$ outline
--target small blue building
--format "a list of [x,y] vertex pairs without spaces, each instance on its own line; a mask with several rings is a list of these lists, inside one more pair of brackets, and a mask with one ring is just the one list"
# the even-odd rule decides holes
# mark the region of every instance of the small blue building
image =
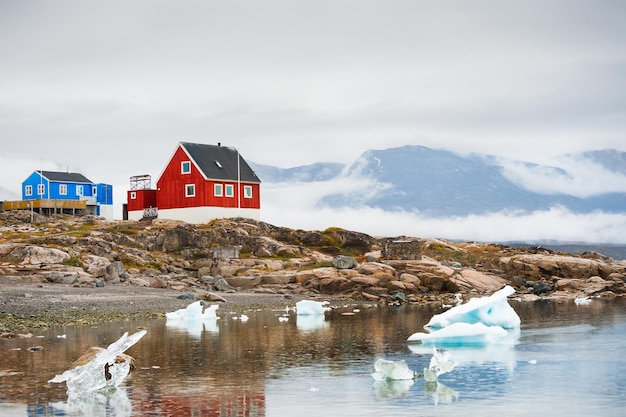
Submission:
[[38,171],[33,172],[22,184],[22,200],[26,201],[33,200],[43,200],[66,201],[77,200],[86,202],[86,214],[92,214],[113,219],[113,190],[111,185],[100,183],[94,183],[80,173],[45,171]]

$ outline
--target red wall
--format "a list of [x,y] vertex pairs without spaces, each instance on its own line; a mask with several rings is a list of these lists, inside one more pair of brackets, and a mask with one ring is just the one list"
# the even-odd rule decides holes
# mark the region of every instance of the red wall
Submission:
[[[191,172],[187,174],[181,174],[181,162],[190,160],[180,145],[157,182],[157,201],[159,209],[166,209],[204,206],[237,208],[237,202],[236,194],[232,197],[214,197],[214,187],[215,181],[205,180],[195,165],[191,163]],[[260,185],[241,183],[240,196],[240,207],[260,209]],[[185,197],[185,188],[186,184],[195,184],[196,197]],[[253,198],[243,198],[243,185],[249,185],[253,187]],[[233,184],[237,190],[237,182],[220,182],[224,185],[223,189],[225,193],[225,184]]]
[[[157,207],[157,194],[156,190],[152,189],[143,189],[139,190],[133,190],[127,192],[128,211],[136,211],[151,207]],[[131,193],[135,193],[135,199],[131,199]]]

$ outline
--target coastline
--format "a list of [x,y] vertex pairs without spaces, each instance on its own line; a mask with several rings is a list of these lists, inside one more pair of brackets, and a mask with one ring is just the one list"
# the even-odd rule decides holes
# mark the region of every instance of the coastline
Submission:
[[[7,286],[0,286],[0,333],[18,332],[41,328],[72,325],[86,325],[101,322],[108,322],[138,319],[164,319],[166,313],[187,307],[193,300],[178,298],[182,292],[173,290],[120,285],[109,285],[101,288],[95,287],[84,288],[58,284],[48,283],[46,284],[23,284]],[[269,293],[237,292],[228,292],[219,294],[226,302],[211,302],[220,305],[221,314],[238,313],[260,309],[278,309],[293,305],[301,299],[310,298],[303,295],[288,295]],[[330,300],[329,296],[322,298]]]

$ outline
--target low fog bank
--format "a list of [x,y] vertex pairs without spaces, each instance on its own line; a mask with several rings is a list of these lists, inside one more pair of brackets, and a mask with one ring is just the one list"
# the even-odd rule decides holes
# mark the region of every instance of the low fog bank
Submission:
[[327,187],[328,183],[308,183],[292,184],[264,184],[261,220],[273,224],[297,229],[312,230],[323,230],[329,227],[338,227],[383,237],[403,236],[426,237],[435,237],[453,240],[492,242],[521,241],[528,242],[550,240],[565,242],[612,243],[619,244],[626,243],[626,214],[620,214],[597,212],[582,214],[572,212],[563,207],[553,207],[548,210],[531,212],[513,211],[506,211],[482,215],[473,215],[453,217],[427,217],[414,210],[385,211],[361,205],[357,202],[354,207],[333,208],[319,204],[324,195],[338,190]]

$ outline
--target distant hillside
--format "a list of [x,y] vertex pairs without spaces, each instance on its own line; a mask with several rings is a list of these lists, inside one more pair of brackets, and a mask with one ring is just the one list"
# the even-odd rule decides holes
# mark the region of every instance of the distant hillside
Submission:
[[[595,195],[583,198],[563,192],[541,193],[526,189],[506,175],[502,160],[493,156],[483,154],[461,155],[448,150],[433,149],[421,146],[405,146],[396,148],[365,151],[353,164],[322,163],[286,169],[255,164],[250,164],[265,183],[286,182],[329,181],[342,177],[366,178],[384,186],[378,191],[365,196],[348,191],[325,197],[322,203],[331,207],[354,206],[361,205],[391,211],[401,210],[416,211],[429,216],[450,216],[481,215],[505,210],[529,212],[560,206],[577,213],[588,213],[594,211],[617,213],[626,213],[626,189],[616,192]],[[589,152],[567,156],[595,164],[598,168],[613,172],[617,175],[626,175],[626,153],[610,149]],[[522,166],[533,169],[541,168],[542,172],[561,177],[572,176],[566,170],[556,167],[543,167],[523,162],[516,162]]]
[[595,252],[609,257],[615,260],[626,260],[626,245],[610,244],[580,243],[564,243],[550,241],[552,242],[535,242],[531,243],[513,242],[505,242],[506,245],[516,248],[540,246],[547,249],[560,252],[574,254],[581,254],[585,252]]
[[7,189],[0,186],[0,201],[9,201],[20,200],[21,196]]

